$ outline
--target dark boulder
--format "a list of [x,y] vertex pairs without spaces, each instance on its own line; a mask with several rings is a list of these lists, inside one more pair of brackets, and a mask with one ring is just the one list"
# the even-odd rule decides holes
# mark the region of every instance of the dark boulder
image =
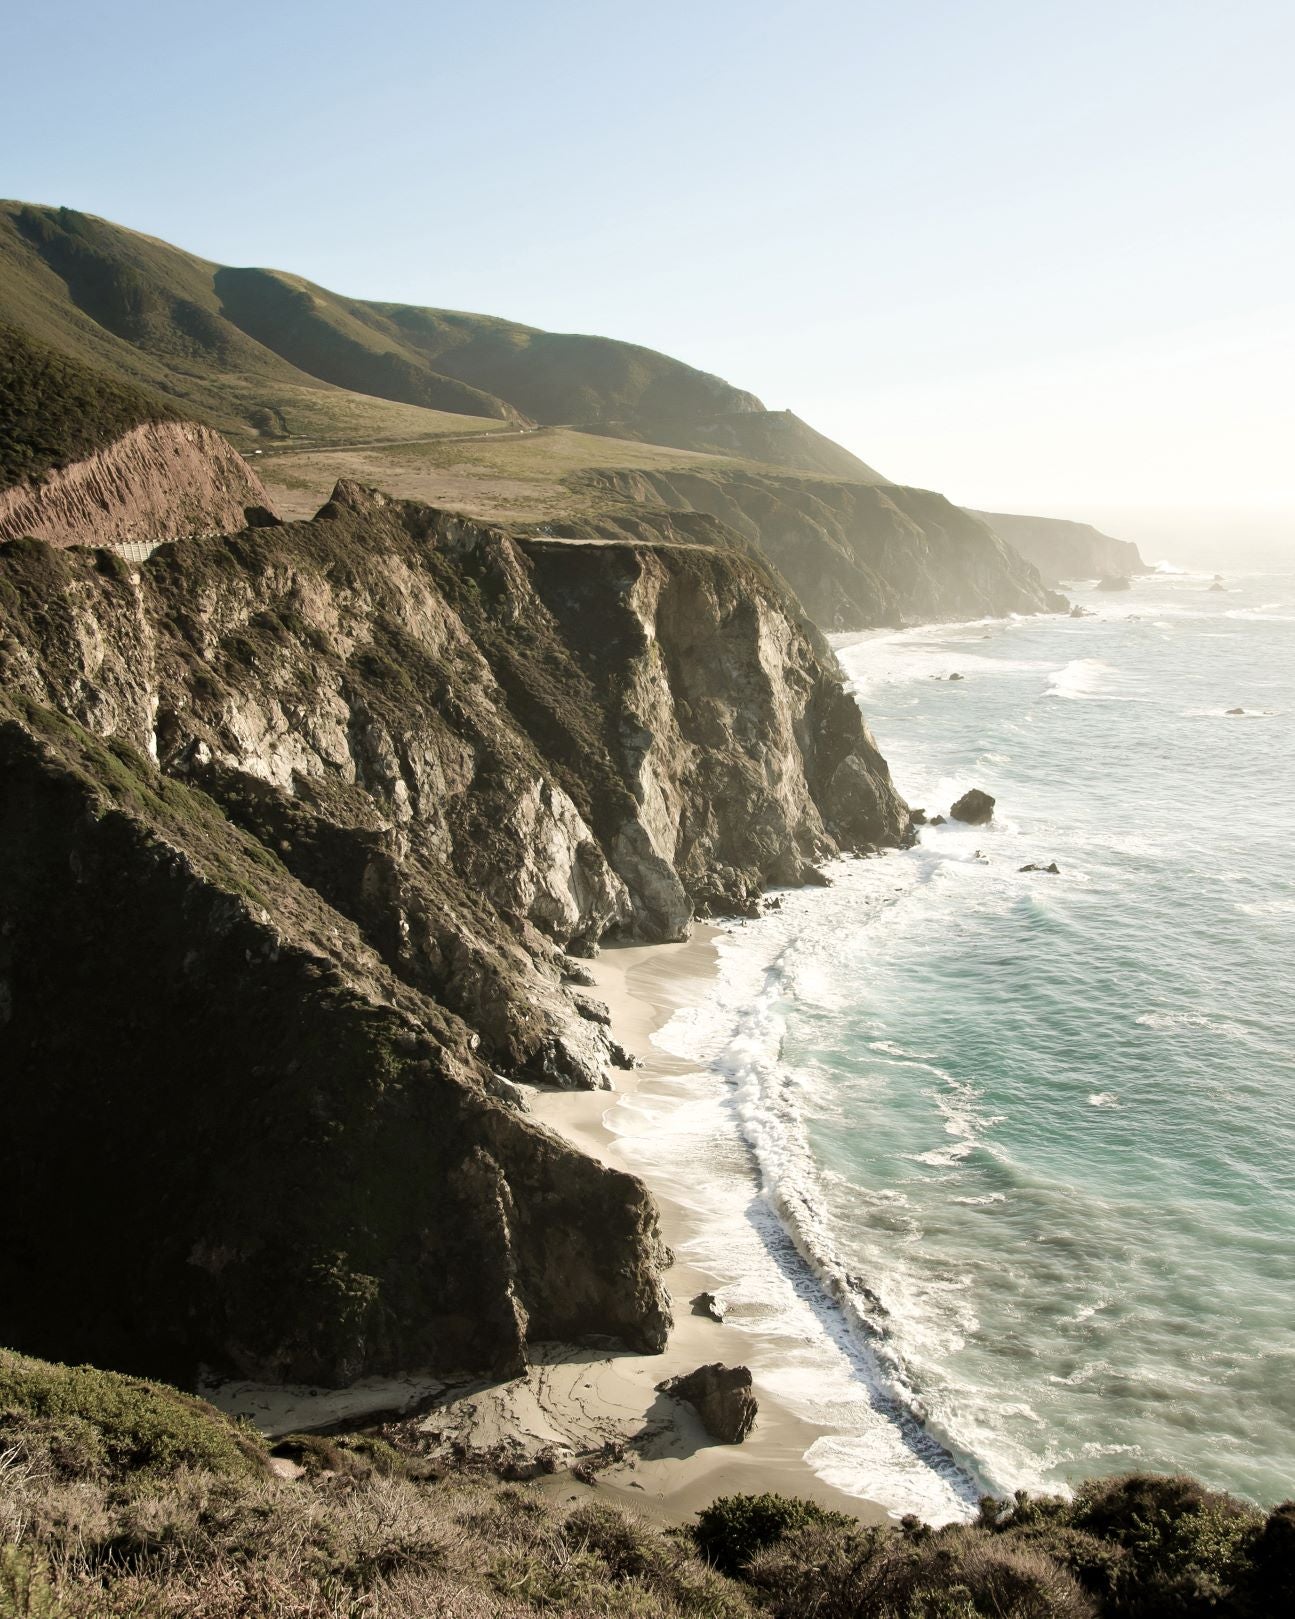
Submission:
[[730,1367],[711,1362],[686,1375],[669,1379],[657,1385],[659,1391],[673,1398],[693,1405],[708,1433],[720,1443],[731,1444],[741,1443],[753,1427],[758,1408],[752,1389],[752,1375],[747,1367]]
[[927,824],[928,817],[924,808],[914,808],[910,810],[910,819],[912,824],[918,826]]
[[951,818],[969,824],[978,825],[987,823],[993,816],[996,801],[994,797],[978,789],[971,789],[952,805],[949,814]]
[[693,1314],[705,1317],[717,1323],[722,1323],[724,1316],[723,1308],[715,1294],[708,1292],[701,1292],[691,1300],[691,1309]]
[[1243,716],[1246,712],[1243,707],[1233,707],[1226,711],[1229,716]]
[[1021,873],[1038,872],[1052,874],[1060,874],[1060,868],[1055,860],[1046,865],[1035,863],[1027,864],[1018,869]]
[[938,814],[930,820],[929,824],[933,826],[938,826],[946,824],[947,817]]

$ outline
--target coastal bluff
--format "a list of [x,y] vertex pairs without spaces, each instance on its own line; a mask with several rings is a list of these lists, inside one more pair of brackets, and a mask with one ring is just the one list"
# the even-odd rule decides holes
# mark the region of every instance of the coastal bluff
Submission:
[[515,1373],[537,1340],[608,1336],[640,1350],[661,1347],[669,1323],[655,1210],[639,1181],[593,1162],[524,1115],[513,1080],[597,1087],[623,1054],[568,986],[600,938],[678,939],[697,913],[749,906],[766,883],[802,881],[823,857],[904,842],[910,819],[831,655],[784,588],[758,561],[713,546],[521,536],[343,483],[315,519],[163,545],[138,568],[106,549],[56,548],[33,539],[0,544],[0,889],[5,895],[0,951],[0,1179],[6,1228],[24,1232],[0,1257],[7,1340],[21,1350],[187,1378],[201,1365],[247,1377],[332,1383],[423,1365]]

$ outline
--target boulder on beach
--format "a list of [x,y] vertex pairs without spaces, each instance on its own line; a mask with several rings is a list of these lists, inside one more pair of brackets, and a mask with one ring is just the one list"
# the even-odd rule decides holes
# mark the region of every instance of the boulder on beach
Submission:
[[722,1323],[724,1316],[723,1308],[717,1296],[710,1292],[704,1291],[692,1298],[691,1303],[692,1314],[703,1316],[717,1323]]
[[752,1389],[752,1374],[745,1366],[727,1367],[720,1363],[712,1363],[698,1368],[689,1374],[668,1379],[657,1385],[659,1392],[694,1406],[706,1431],[720,1443],[733,1444],[741,1443],[753,1427],[758,1409]]
[[969,824],[978,825],[986,823],[992,818],[996,801],[994,797],[978,789],[972,788],[951,806],[949,813],[951,818]]

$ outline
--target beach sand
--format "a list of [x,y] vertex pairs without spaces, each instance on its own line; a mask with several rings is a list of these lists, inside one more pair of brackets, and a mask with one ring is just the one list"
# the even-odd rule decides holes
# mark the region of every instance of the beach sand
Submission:
[[[275,1388],[233,1383],[203,1390],[221,1408],[249,1419],[268,1435],[402,1418],[415,1423],[427,1448],[450,1459],[473,1454],[516,1465],[518,1477],[533,1473],[535,1456],[546,1451],[557,1470],[538,1476],[536,1486],[563,1501],[588,1499],[591,1490],[661,1521],[682,1523],[720,1494],[773,1492],[804,1496],[871,1522],[886,1521],[886,1509],[823,1483],[803,1459],[821,1431],[780,1402],[760,1376],[777,1351],[756,1336],[692,1310],[693,1297],[716,1288],[716,1279],[679,1256],[698,1230],[697,1216],[649,1176],[647,1181],[660,1210],[663,1235],[676,1257],[666,1276],[675,1322],[664,1354],[648,1355],[557,1343],[531,1345],[529,1374],[507,1382],[375,1378],[346,1390]],[[618,1075],[616,1092],[524,1089],[534,1119],[616,1168],[628,1167],[605,1117],[628,1095],[669,1091],[671,1078],[690,1067],[652,1044],[651,1036],[681,1007],[702,1003],[716,972],[715,929],[699,926],[690,940],[677,944],[607,947],[589,964],[596,995],[608,1004],[613,1035],[639,1060],[639,1067]],[[690,1407],[656,1391],[660,1381],[714,1361],[750,1367],[760,1411],[754,1429],[740,1446],[713,1442]],[[573,1462],[594,1457],[583,1483],[569,1469]]]
[[[676,1322],[663,1355],[581,1356],[536,1370],[552,1379],[552,1393],[567,1407],[613,1420],[620,1431],[644,1433],[625,1464],[599,1472],[599,1488],[641,1511],[680,1523],[718,1495],[770,1491],[806,1496],[869,1521],[885,1521],[886,1509],[823,1483],[802,1458],[822,1432],[780,1403],[760,1378],[769,1354],[754,1336],[692,1311],[690,1301],[699,1293],[716,1289],[714,1278],[677,1256],[666,1276]],[[690,941],[678,944],[608,947],[589,964],[597,994],[610,1008],[613,1034],[640,1060],[640,1067],[618,1078],[616,1093],[533,1091],[527,1095],[534,1116],[606,1163],[625,1169],[616,1136],[603,1120],[624,1096],[669,1087],[669,1078],[690,1066],[653,1045],[650,1037],[680,1008],[702,1002],[716,971],[715,929],[699,925]],[[689,1408],[655,1392],[658,1382],[714,1361],[750,1367],[760,1411],[755,1428],[740,1446],[712,1442]],[[647,1181],[659,1208],[665,1241],[678,1256],[697,1231],[696,1216],[649,1176]],[[580,1490],[567,1475],[557,1475],[545,1487],[566,1497]]]

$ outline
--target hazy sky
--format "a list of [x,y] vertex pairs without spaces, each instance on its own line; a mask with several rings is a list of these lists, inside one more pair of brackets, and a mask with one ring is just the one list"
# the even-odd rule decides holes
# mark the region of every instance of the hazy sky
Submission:
[[897,479],[942,489],[967,504],[1164,525],[1177,509],[1295,537],[1295,135],[1294,0],[891,0],[891,4],[705,0],[701,3],[429,3],[88,4],[48,1],[5,16],[6,91],[0,116],[7,193],[99,213],[228,263],[288,267],[345,293],[494,312],[554,329],[602,332],[667,350],[796,411]]

